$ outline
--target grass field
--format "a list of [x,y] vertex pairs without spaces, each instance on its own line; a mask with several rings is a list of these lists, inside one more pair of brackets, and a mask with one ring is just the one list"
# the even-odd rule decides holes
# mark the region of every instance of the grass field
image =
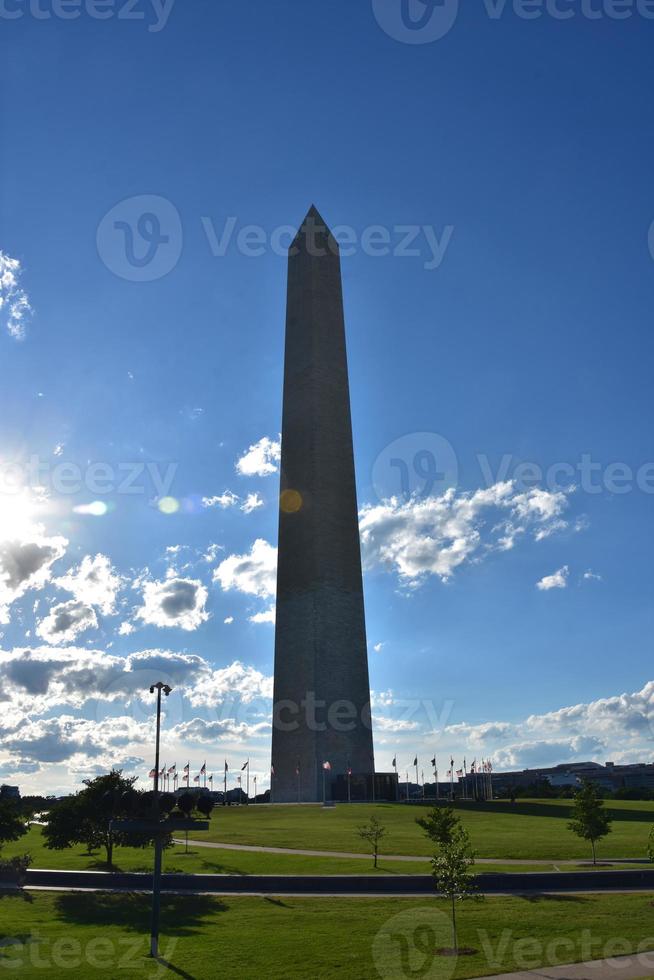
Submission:
[[[324,850],[362,851],[362,844],[355,829],[374,813],[387,827],[389,832],[382,845],[387,853],[397,854],[430,855],[430,843],[415,822],[423,807],[398,804],[361,805],[327,807],[315,806],[260,806],[215,808],[209,830],[193,834],[194,838],[214,841]],[[504,802],[478,804],[461,802],[455,807],[470,835],[478,856],[486,858],[532,860],[544,859],[553,861],[589,858],[590,847],[568,830],[567,823],[570,816],[570,802],[558,801],[521,801],[514,805]],[[645,858],[648,836],[654,821],[654,802],[612,801],[605,805],[614,820],[612,833],[598,846],[598,857]]]
[[[252,875],[359,874],[430,874],[431,868],[429,860],[410,862],[395,861],[381,857],[376,872],[371,859],[354,859],[246,852],[215,848],[204,848],[189,840],[188,854],[184,845],[176,845],[164,852],[164,871],[170,873]],[[53,852],[45,847],[40,826],[32,826],[28,834],[17,841],[5,844],[2,850],[3,858],[27,852],[31,855],[33,868],[71,870],[107,870],[104,860],[104,851],[89,853],[84,845]],[[151,872],[153,864],[152,849],[116,848],[114,854],[114,870],[142,872]],[[526,861],[516,864],[498,862],[479,864],[474,868],[477,873],[500,872],[575,870],[580,866],[585,870],[594,870],[586,865],[573,865],[537,864]],[[653,867],[650,863],[609,866],[634,868]],[[605,870],[607,865],[599,864],[596,870]]]
[[[372,860],[351,860],[334,857],[323,858],[233,851],[195,846],[189,840],[189,851],[181,844],[164,851],[164,871],[172,873],[252,875],[257,874],[427,874],[432,870],[429,861],[403,862],[380,859],[379,869],[375,873]],[[20,840],[3,845],[2,856],[7,857],[28,852],[32,858],[32,867],[44,869],[79,870],[107,870],[104,860],[104,852],[88,853],[83,845],[60,851],[48,850],[43,843],[41,828],[34,825]],[[114,869],[124,871],[152,871],[153,859],[152,849],[116,848],[114,854]],[[499,862],[491,865],[479,865],[476,871],[543,871],[554,870],[554,865],[545,866],[534,864],[506,865]]]
[[414,976],[451,980],[604,956],[654,948],[652,922],[652,895],[554,897],[547,899],[496,898],[466,904],[459,912],[461,944],[476,949],[476,954],[458,958],[435,956],[432,951],[450,945],[449,921],[441,902],[410,899],[320,899],[176,896],[162,898],[161,953],[169,965],[155,964],[146,957],[149,921],[147,897],[127,894],[33,892],[25,895],[0,893],[3,938],[0,942],[0,968],[20,978],[104,977],[169,978],[243,980],[264,976],[270,980],[370,980]]

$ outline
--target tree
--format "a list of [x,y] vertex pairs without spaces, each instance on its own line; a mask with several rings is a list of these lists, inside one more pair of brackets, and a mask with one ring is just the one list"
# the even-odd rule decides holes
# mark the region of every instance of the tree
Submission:
[[654,827],[652,827],[648,838],[648,842],[647,851],[650,862],[654,862]]
[[152,836],[145,833],[118,831],[112,827],[112,821],[124,819],[158,819],[159,810],[154,810],[154,793],[140,793],[134,789],[135,778],[125,778],[119,770],[113,770],[108,774],[84,781],[85,789],[72,796],[65,798],[51,808],[43,833],[46,848],[61,850],[77,844],[84,844],[91,850],[103,847],[106,853],[106,863],[110,868],[113,864],[113,851],[115,846],[128,846],[145,847],[152,841]]
[[27,832],[28,827],[17,803],[9,799],[0,800],[0,848],[4,842],[17,840]]
[[472,898],[479,899],[480,897],[476,892],[473,878],[469,869],[474,865],[475,857],[467,831],[461,826],[457,817],[457,825],[452,831],[448,839],[440,845],[440,850],[432,860],[433,874],[438,891],[449,899],[451,908],[453,947],[457,954],[459,950],[458,943],[456,908],[456,902]]
[[451,806],[444,807],[433,807],[426,817],[416,818],[416,822],[424,831],[429,838],[439,847],[450,842],[455,831],[460,825],[460,820]]
[[359,837],[368,843],[372,850],[374,861],[374,867],[378,868],[378,858],[381,839],[387,834],[387,830],[374,815],[372,816],[367,824],[357,828],[357,833]]
[[596,843],[611,832],[611,819],[604,809],[604,801],[599,797],[596,785],[585,780],[580,789],[575,793],[572,819],[568,824],[568,828],[581,838],[590,841],[592,848],[593,864],[596,865]]

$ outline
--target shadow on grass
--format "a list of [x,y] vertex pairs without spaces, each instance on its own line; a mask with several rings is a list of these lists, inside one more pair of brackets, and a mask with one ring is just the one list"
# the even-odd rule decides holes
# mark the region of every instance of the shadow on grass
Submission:
[[[490,801],[486,802],[464,801],[454,801],[455,810],[481,812],[491,814],[499,813],[513,815],[536,816],[569,820],[571,818],[572,804],[554,804],[535,802],[517,802],[513,804],[508,801]],[[654,811],[642,810],[619,809],[611,808],[610,803],[605,803],[604,811],[615,821],[654,822]]]
[[281,908],[291,908],[293,907],[284,902],[280,899],[269,896],[264,896],[264,901],[274,905]]
[[0,900],[5,899],[18,899],[31,904],[34,900],[30,892],[26,891],[17,885],[16,887],[4,888],[0,888]]
[[[57,915],[62,919],[81,925],[117,925],[133,931],[149,934],[151,901],[149,896],[135,893],[98,893],[70,893],[59,895],[56,900]],[[230,907],[216,897],[191,895],[161,895],[161,931],[172,936],[193,935],[213,914],[226,911]]]
[[561,894],[556,894],[538,893],[536,894],[527,893],[515,896],[533,904],[540,902],[559,902],[582,903],[587,903],[589,898],[579,895],[573,894],[569,895]]
[[176,966],[169,961],[161,957],[157,957],[156,962],[162,967],[168,970],[172,973],[187,980],[196,980],[195,976]]

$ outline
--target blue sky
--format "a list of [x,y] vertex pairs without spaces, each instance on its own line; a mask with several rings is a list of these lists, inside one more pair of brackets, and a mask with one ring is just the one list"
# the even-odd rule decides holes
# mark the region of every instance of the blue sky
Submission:
[[[0,555],[6,600],[1,655],[8,709],[0,736],[0,776],[28,787],[67,788],[116,758],[140,775],[149,768],[149,704],[136,679],[165,668],[177,682],[166,751],[172,763],[251,759],[263,782],[268,768],[273,626],[266,620],[274,569],[285,293],[284,226],[297,226],[311,203],[354,244],[343,263],[358,488],[364,535],[365,584],[378,768],[439,756],[492,757],[497,768],[582,759],[651,758],[652,517],[651,312],[654,293],[651,90],[654,25],[643,2],[619,20],[609,0],[550,4],[529,20],[519,4],[454,5],[432,11],[412,0],[407,9],[436,39],[402,25],[400,1],[231,3],[214,0],[109,4],[101,21],[90,2],[64,8],[7,0],[2,9],[2,83],[0,389],[3,484]],[[413,470],[417,451],[448,464],[446,478],[429,487],[412,472],[411,499],[399,499],[397,457]],[[20,493],[7,493],[7,473],[25,473],[31,457],[42,463],[46,494],[28,476]],[[62,463],[81,479],[79,492],[61,492]],[[88,487],[90,465],[104,464],[101,483]],[[148,239],[168,236],[149,264]],[[140,493],[117,492],[126,477]],[[566,463],[554,486],[547,471]],[[83,513],[99,500],[103,516]]]

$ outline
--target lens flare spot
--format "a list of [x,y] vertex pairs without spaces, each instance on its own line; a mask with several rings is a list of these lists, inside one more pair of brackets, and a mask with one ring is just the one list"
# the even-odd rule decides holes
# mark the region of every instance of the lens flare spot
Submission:
[[280,498],[280,507],[283,512],[288,514],[297,513],[301,508],[303,504],[302,496],[297,490],[291,489],[287,489],[282,492]]
[[109,508],[106,502],[100,501],[93,501],[93,502],[76,506],[72,509],[75,513],[87,516],[100,517],[105,516],[108,512]]
[[168,496],[161,498],[158,502],[158,508],[161,513],[168,515],[176,513],[180,508],[180,503],[176,498]]

